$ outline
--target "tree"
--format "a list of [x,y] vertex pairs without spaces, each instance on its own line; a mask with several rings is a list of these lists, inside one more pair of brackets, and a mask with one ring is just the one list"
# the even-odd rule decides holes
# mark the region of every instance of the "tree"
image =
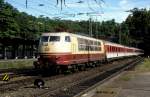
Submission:
[[19,27],[13,16],[16,14],[17,10],[12,7],[12,6],[7,3],[6,4],[2,3],[0,4],[2,5],[1,8],[2,10],[0,12],[0,18],[1,16],[0,23],[0,36],[3,37],[10,37],[11,34],[11,37],[16,37],[16,36],[19,31]]
[[138,47],[139,47],[145,50],[145,52],[148,52],[145,54],[150,54],[149,50],[150,46],[150,32],[149,34],[150,28],[150,9],[149,11],[145,9],[141,9],[135,8],[129,11],[131,12],[131,13],[126,20],[127,21],[125,21],[128,26],[129,30],[129,33],[133,40],[132,41],[132,45]]

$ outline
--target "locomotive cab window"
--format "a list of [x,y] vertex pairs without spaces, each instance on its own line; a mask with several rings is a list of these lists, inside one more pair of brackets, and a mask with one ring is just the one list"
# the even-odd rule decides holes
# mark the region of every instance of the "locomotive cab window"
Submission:
[[70,36],[65,36],[65,42],[71,42]]
[[60,36],[50,36],[50,37],[49,41],[52,42],[60,41]]
[[49,36],[42,36],[40,40],[42,42],[48,42],[48,40]]

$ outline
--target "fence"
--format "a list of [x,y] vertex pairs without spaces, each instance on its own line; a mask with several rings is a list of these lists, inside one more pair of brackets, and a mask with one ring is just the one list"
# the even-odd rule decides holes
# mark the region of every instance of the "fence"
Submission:
[[36,58],[37,56],[37,50],[38,44],[38,40],[25,40],[16,38],[12,39],[8,38],[2,38],[4,39],[0,39],[0,59],[14,59],[29,58]]

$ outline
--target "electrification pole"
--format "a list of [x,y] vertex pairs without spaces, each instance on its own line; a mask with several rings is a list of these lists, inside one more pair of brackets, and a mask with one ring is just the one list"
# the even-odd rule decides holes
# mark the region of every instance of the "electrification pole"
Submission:
[[98,40],[98,26],[97,15],[96,18],[96,37]]
[[92,17],[90,15],[89,22],[89,34],[92,38],[93,35],[92,34]]
[[121,44],[121,24],[119,27],[119,44]]

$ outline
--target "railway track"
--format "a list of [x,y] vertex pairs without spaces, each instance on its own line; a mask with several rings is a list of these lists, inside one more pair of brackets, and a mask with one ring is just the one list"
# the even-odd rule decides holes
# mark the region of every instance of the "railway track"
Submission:
[[0,71],[0,79],[2,79],[5,74],[8,74],[10,78],[18,77],[21,76],[26,75],[33,72],[33,73],[37,71],[32,68],[25,68],[27,69],[23,68],[25,69],[11,69]]
[[[93,81],[92,80],[89,82],[94,84],[90,85],[86,83],[85,83],[80,86],[84,85],[89,87],[87,88],[83,88],[85,89],[79,92],[76,92],[76,94],[72,96],[76,97],[80,97],[89,91],[90,91],[99,85],[103,84],[103,83],[112,78],[115,76],[116,76],[125,70],[132,69],[133,68],[139,63],[143,61],[143,58],[139,59],[138,59],[132,62],[131,62],[124,66],[119,67],[113,70],[113,69],[109,71],[108,71],[101,75],[95,78],[97,79]],[[79,88],[80,90],[80,87]]]
[[[124,70],[128,69],[128,68],[132,67],[137,63],[141,61],[143,59],[138,60],[140,59],[136,59],[136,60],[130,62],[126,64],[122,64],[122,66],[120,63],[120,66],[117,66],[113,68],[108,69],[108,70],[102,72],[90,77],[83,80],[78,81],[67,86],[63,87],[59,89],[57,89],[51,92],[48,92],[42,95],[39,96],[42,97],[73,97],[73,96],[77,97],[81,97],[81,95],[86,91],[88,90],[85,90],[96,84],[97,83],[101,82],[101,83],[113,77],[114,76],[115,76]],[[82,92],[83,90],[84,92]]]
[[[0,87],[1,85],[0,89],[0,93],[2,93],[13,90],[16,90],[21,87],[26,86],[30,84],[34,83],[35,79],[40,79],[44,76],[43,80],[44,79],[45,80],[49,80],[61,77],[63,75],[51,75],[49,72],[48,75],[46,70],[46,72],[45,71],[43,72],[39,70],[31,69],[21,69],[21,70],[18,70],[14,72],[7,72],[0,74],[1,76],[0,78],[3,79],[1,78],[5,75],[3,74],[8,74],[11,80],[9,81],[0,81]],[[24,71],[20,71],[22,70],[23,70]],[[46,73],[47,74],[43,74],[45,73]]]
[[[22,69],[18,70],[18,68],[15,72],[14,69],[10,72],[6,72],[5,70],[5,72],[0,74],[0,80],[1,78],[0,84],[1,88],[0,86],[0,92],[3,92],[9,90],[7,91],[14,90],[14,89],[19,87],[22,86],[22,84],[27,84],[25,82],[29,80],[31,80],[31,84],[32,83],[32,79],[37,78],[37,76],[31,76],[36,74],[36,70],[32,69]],[[6,81],[2,81],[2,80],[5,75],[6,73],[8,75],[10,80]],[[8,71],[10,71],[9,69]],[[28,83],[30,83],[29,81]]]
[[[79,72],[65,76],[65,75],[58,75],[50,77],[45,78],[41,78],[45,81],[46,85],[47,86],[41,89],[34,87],[32,83],[36,78],[40,78],[38,77],[32,78],[20,81],[16,82],[15,82],[17,86],[19,85],[20,87],[11,87],[13,86],[10,82],[10,85],[7,85],[7,84],[3,87],[8,87],[4,89],[4,91],[0,87],[0,92],[4,94],[5,96],[5,93],[4,92],[11,91],[13,92],[13,96],[10,97],[71,97],[86,89],[90,87],[99,81],[100,81],[106,78],[111,74],[116,72],[120,69],[123,68],[124,64],[128,64],[127,63],[132,61],[132,59],[128,59],[128,60],[114,62],[111,64],[104,65],[100,67],[99,67],[86,71]],[[114,67],[115,65],[115,71],[113,71]],[[6,94],[10,95],[11,94],[7,93]],[[33,92],[30,92],[31,91]]]

